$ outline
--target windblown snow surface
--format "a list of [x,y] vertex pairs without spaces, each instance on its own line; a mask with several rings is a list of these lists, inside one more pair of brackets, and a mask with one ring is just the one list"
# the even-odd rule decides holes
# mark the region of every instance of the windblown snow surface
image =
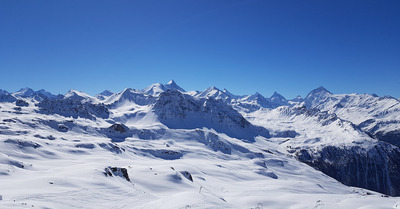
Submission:
[[[386,109],[376,110],[367,116],[364,112],[355,113],[355,105],[351,106],[352,115],[326,105],[317,109],[322,104],[321,97],[288,101],[276,92],[271,98],[265,98],[261,95],[235,96],[226,90],[222,91],[214,87],[201,92],[186,92],[172,81],[167,84],[154,84],[142,90],[127,89],[119,93],[105,92],[94,97],[72,89],[65,95],[56,96],[42,90],[38,91],[23,89],[13,94],[0,90],[0,208],[186,208],[328,208],[361,208],[366,209],[389,208],[400,208],[400,198],[390,196],[363,188],[348,186],[316,169],[304,156],[306,151],[315,160],[319,159],[323,149],[331,146],[341,149],[359,147],[357,155],[380,146],[394,152],[397,146],[381,141],[372,135],[371,129],[356,126],[363,121],[350,122],[352,117],[362,120],[358,114],[367,120]],[[389,111],[373,122],[398,120],[398,111],[393,107],[399,102],[390,98]],[[379,130],[388,132],[398,130],[394,122],[385,128],[382,124]],[[386,194],[397,196],[398,188],[389,188]],[[352,101],[362,102],[361,95],[350,95]],[[347,96],[333,95],[336,99],[342,101]],[[387,172],[387,181],[394,181]],[[322,100],[333,96],[324,94]],[[347,117],[339,118],[340,113]],[[327,163],[330,158],[323,158]],[[390,167],[390,162],[383,161]]]

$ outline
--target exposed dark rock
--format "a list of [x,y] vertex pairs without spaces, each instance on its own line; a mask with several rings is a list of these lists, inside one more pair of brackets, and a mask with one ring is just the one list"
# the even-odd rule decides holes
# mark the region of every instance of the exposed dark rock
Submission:
[[18,140],[12,139],[8,139],[4,141],[6,143],[18,145],[21,148],[25,148],[30,147],[35,149],[40,147],[42,146],[37,143],[30,141]]
[[169,150],[163,149],[159,150],[143,149],[140,151],[143,151],[147,153],[149,153],[155,157],[160,158],[167,160],[171,160],[180,159],[183,155],[183,153],[179,151]]
[[104,169],[105,171],[103,172],[105,176],[113,177],[118,176],[118,177],[122,177],[128,181],[131,182],[131,181],[126,168],[114,167],[113,167],[110,166]]
[[63,124],[58,124],[58,131],[63,132],[67,132],[69,128],[65,125]]
[[275,173],[267,171],[265,169],[261,169],[256,172],[256,173],[273,179],[278,179],[278,177]]
[[[160,94],[160,96],[153,107],[155,113],[163,124],[172,129],[187,129],[202,128],[204,127],[213,129],[220,133],[224,133],[229,136],[245,140],[246,141],[254,141],[254,137],[259,136],[270,137],[269,132],[265,128],[254,126],[249,122],[237,111],[223,101],[210,98],[196,99],[189,95],[182,94],[181,92],[174,90],[168,90]],[[196,117],[196,121],[192,119]]]
[[121,148],[115,144],[111,143],[100,143],[99,146],[104,149],[109,150],[111,152],[118,154],[122,153],[122,152],[126,150],[123,148]]
[[23,107],[25,107],[30,106],[28,105],[30,104],[25,101],[21,99],[18,99],[16,102],[16,106]]
[[133,133],[132,132],[128,127],[122,124],[118,123],[117,123],[103,130],[107,136],[108,137],[114,142],[121,142],[125,141],[126,138],[132,136]]
[[130,129],[125,126],[125,125],[117,123],[109,127],[109,130],[112,131],[121,133],[125,133]]
[[400,150],[386,143],[377,143],[374,147],[366,148],[360,146],[344,147],[328,146],[323,148],[319,151],[301,149],[296,152],[296,157],[301,161],[315,168],[336,179],[346,185],[364,188],[379,192],[393,196],[400,196]]
[[386,132],[387,133],[380,131],[382,132],[377,132],[374,136],[378,139],[394,145],[398,147],[400,147],[400,130],[394,130],[396,131],[392,131]]
[[190,181],[194,182],[193,181],[193,179],[191,174],[187,171],[180,171],[180,172],[184,177]]
[[109,118],[109,112],[107,108],[104,104],[94,104],[87,102],[83,102],[78,100],[70,99],[46,99],[36,104],[40,108],[39,112],[43,114],[58,114],[67,117],[71,117],[76,118],[80,117],[94,120],[98,117],[103,118]]
[[94,149],[95,147],[95,145],[91,143],[78,143],[80,144],[76,144],[75,147],[79,148]]

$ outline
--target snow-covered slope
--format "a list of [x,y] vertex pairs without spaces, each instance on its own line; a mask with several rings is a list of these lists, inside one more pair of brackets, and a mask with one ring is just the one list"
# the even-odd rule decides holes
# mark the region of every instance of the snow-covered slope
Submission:
[[259,136],[269,137],[269,131],[260,127],[256,127],[250,123],[239,113],[230,106],[220,100],[212,99],[214,98],[204,99],[197,99],[174,90],[169,90],[161,94],[154,106],[154,111],[159,118],[161,122],[169,128],[178,129],[192,129],[205,127],[213,129],[220,133],[224,133],[229,136],[250,141],[254,141],[254,137]]
[[74,90],[70,90],[64,95],[64,99],[76,100],[79,101],[95,103],[97,102],[97,100],[96,98],[85,93],[80,91]]
[[378,139],[388,142],[397,146],[400,146],[400,101],[392,97],[379,97],[375,95],[365,94],[333,94],[321,87],[312,91],[306,98],[304,102],[305,106],[311,108],[316,108],[335,114],[342,119],[350,121],[366,132]]
[[399,184],[400,186],[399,170],[397,169],[400,165],[400,148],[372,138],[349,121],[343,120],[333,114],[315,109],[308,109],[304,107],[286,107],[277,108],[271,111],[260,110],[246,115],[246,118],[251,118],[250,122],[265,127],[269,127],[274,140],[281,144],[287,151],[300,160],[337,179],[346,185],[362,187],[396,196],[400,195]]
[[[174,81],[164,85],[155,84],[144,90],[126,89],[122,92],[101,94],[102,98],[90,96],[82,92],[72,91],[68,95],[39,100],[0,90],[0,174],[0,208],[400,208],[400,198],[388,197],[380,193],[399,196],[399,176],[400,159],[399,148],[371,137],[370,133],[359,124],[339,115],[340,111],[332,105],[335,97],[342,97],[323,90],[312,92],[306,100],[288,101],[277,93],[268,99],[259,94],[253,96],[236,96],[228,92],[212,88],[202,92],[185,92]],[[396,111],[395,101],[384,99],[370,102],[377,102],[378,106],[373,114],[374,120],[386,119],[393,116]],[[357,107],[370,99],[349,101]],[[345,103],[344,108],[352,109],[350,103]],[[369,188],[379,193],[357,187]]]

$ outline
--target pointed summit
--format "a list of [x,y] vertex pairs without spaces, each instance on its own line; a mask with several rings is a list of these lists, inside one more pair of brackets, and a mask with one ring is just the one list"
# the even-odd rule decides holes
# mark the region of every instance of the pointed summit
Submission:
[[273,95],[270,98],[270,100],[274,107],[276,107],[281,106],[288,105],[288,102],[285,97],[284,97],[280,94],[275,91]]
[[170,80],[167,84],[164,85],[166,89],[171,89],[178,90],[182,92],[185,92],[185,90],[179,86],[178,86],[174,80]]
[[313,90],[308,94],[306,98],[310,96],[324,95],[326,94],[331,95],[329,94],[333,94],[327,90],[327,89],[322,86],[319,87]]
[[64,99],[71,99],[81,101],[93,101],[91,102],[95,101],[95,98],[83,92],[75,90],[70,90],[64,95]]
[[106,96],[110,96],[114,94],[114,93],[108,90],[104,90],[104,91],[99,94],[99,95]]
[[6,91],[6,90],[0,89],[0,95],[10,94]]
[[37,91],[34,93],[41,95],[42,95],[48,98],[53,98],[56,96],[51,93],[46,91],[47,90],[41,89]]
[[23,88],[18,91],[12,94],[15,96],[20,97],[24,97],[24,98],[28,97],[32,97],[34,95],[35,91],[30,88]]
[[332,93],[330,92],[322,86],[319,87],[311,91],[307,96],[304,101],[307,108],[313,108],[317,106],[322,102],[326,100]]
[[167,84],[168,85],[177,85],[175,81],[171,79]]
[[96,94],[96,98],[98,98],[100,100],[104,100],[108,97],[109,97],[114,94],[114,93],[108,90],[104,90],[104,91],[97,95]]
[[279,100],[286,101],[286,98],[282,96],[282,95],[275,91],[273,95],[270,97],[271,101],[275,100]]
[[266,98],[258,92],[254,93],[256,94],[250,95],[247,97],[247,100],[251,101],[252,100],[259,100],[257,101],[261,100],[265,100]]
[[16,98],[8,92],[5,90],[0,89],[0,102],[12,102],[16,101]]

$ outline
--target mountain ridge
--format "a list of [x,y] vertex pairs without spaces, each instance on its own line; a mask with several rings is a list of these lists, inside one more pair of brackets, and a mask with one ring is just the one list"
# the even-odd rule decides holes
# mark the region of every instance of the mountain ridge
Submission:
[[[313,90],[304,98],[288,100],[275,91],[271,98],[258,94],[239,96],[212,86],[203,91],[186,92],[172,80],[166,84],[154,84],[142,90],[127,88],[118,93],[107,92],[94,97],[73,89],[64,95],[46,97],[41,91],[25,89],[16,94],[0,90],[0,152],[0,181],[1,185],[0,192],[6,201],[0,201],[0,206],[7,203],[7,208],[15,207],[14,198],[20,203],[27,200],[44,207],[64,207],[59,202],[76,205],[66,199],[54,201],[50,198],[37,199],[37,195],[47,197],[40,188],[46,188],[50,197],[54,197],[52,187],[68,192],[65,196],[81,200],[80,204],[91,207],[91,203],[84,201],[98,195],[105,197],[102,192],[94,193],[85,188],[103,188],[112,200],[145,194],[143,202],[122,202],[133,207],[142,206],[173,208],[181,208],[199,201],[210,207],[235,208],[249,208],[259,204],[283,204],[281,208],[305,206],[311,209],[320,198],[330,207],[340,204],[347,209],[373,204],[375,208],[383,208],[400,201],[400,188],[399,169],[400,137],[399,100],[389,97],[379,97],[369,94],[334,94],[322,87]],[[277,192],[293,197],[295,203],[279,202],[275,199],[256,198]],[[41,185],[36,190],[30,187],[32,193],[23,191],[19,182],[29,182],[33,178],[40,179]],[[358,202],[351,206],[344,204],[354,197],[365,197],[369,202]],[[312,202],[295,198],[299,191]],[[72,189],[85,192],[79,197],[73,196]],[[239,200],[245,193],[250,197],[249,202]],[[328,202],[333,197],[341,199],[340,203]],[[171,207],[161,205],[159,201],[171,203]],[[274,189],[265,190],[265,181]],[[115,195],[109,187],[120,191]],[[173,199],[161,198],[167,194]],[[78,180],[80,184],[75,184],[71,179]],[[394,196],[384,199],[384,195]]]

